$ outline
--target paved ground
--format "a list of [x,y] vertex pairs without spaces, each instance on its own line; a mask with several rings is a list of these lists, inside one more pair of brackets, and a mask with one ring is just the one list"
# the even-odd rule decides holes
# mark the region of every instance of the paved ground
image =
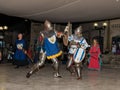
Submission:
[[51,66],[52,65],[47,65],[38,72],[33,75],[28,79],[25,76],[27,72],[28,70],[29,72],[29,68],[23,67],[18,68],[20,69],[15,69],[13,68],[15,67],[10,64],[0,64],[0,90],[120,90],[120,68],[102,68],[104,69],[100,72],[96,71],[90,71],[84,68],[83,71],[83,79],[81,80],[76,80],[76,77],[71,76],[69,72],[67,71],[66,70],[64,65],[62,65],[60,71],[63,78],[59,79],[57,78],[53,78],[53,70]]

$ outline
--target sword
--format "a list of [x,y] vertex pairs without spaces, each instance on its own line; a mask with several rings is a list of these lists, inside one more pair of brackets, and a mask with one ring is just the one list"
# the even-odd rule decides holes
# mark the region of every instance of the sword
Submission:
[[31,57],[27,52],[24,51],[26,51],[23,47],[22,52],[23,50],[24,54],[26,54],[26,55],[29,59],[32,64],[34,64],[33,61],[34,61]]

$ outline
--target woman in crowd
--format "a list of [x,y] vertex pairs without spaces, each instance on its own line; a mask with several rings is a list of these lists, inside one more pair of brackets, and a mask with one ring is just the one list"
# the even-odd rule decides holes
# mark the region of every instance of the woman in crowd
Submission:
[[100,70],[101,68],[102,61],[101,58],[101,54],[100,47],[98,43],[97,39],[93,39],[93,44],[90,49],[89,54],[90,56],[88,61],[89,63],[88,68],[91,69],[96,70]]

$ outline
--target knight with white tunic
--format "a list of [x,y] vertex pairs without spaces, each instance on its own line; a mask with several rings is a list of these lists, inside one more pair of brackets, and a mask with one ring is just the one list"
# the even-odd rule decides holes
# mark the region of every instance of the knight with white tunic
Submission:
[[[67,65],[67,69],[71,72],[72,76],[76,71],[77,75],[77,79],[80,80],[78,79],[82,79],[81,73],[82,75],[81,70],[81,63],[83,60],[85,56],[86,52],[86,48],[89,47],[88,42],[87,44],[86,40],[82,35],[82,27],[80,26],[75,30],[75,34],[69,35],[67,34],[69,34],[69,31],[66,29],[69,29],[68,25],[65,30],[65,32],[68,32],[65,37],[68,35],[68,38],[69,45],[67,46],[69,46],[68,59],[69,59]],[[64,41],[64,38],[63,39]]]

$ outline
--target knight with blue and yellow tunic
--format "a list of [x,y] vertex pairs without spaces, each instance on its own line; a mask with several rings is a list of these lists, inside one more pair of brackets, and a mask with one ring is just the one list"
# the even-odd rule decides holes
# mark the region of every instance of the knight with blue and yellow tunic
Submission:
[[50,22],[46,20],[44,24],[45,27],[43,31],[41,31],[38,39],[38,45],[36,45],[41,47],[39,59],[39,62],[35,64],[31,70],[31,71],[28,72],[26,76],[28,79],[36,70],[37,69],[43,66],[47,57],[48,60],[51,60],[53,63],[54,71],[55,69],[54,77],[56,77],[60,78],[61,76],[59,73],[59,63],[57,59],[57,56],[58,58],[61,54],[62,56],[62,52],[58,46],[57,40],[56,38],[56,34],[52,27],[51,28],[51,24]]
[[56,40],[56,36],[54,35],[49,38],[45,38],[43,46],[46,53],[47,59],[51,59],[56,58],[62,54],[62,50],[61,52],[58,46],[58,44]]

